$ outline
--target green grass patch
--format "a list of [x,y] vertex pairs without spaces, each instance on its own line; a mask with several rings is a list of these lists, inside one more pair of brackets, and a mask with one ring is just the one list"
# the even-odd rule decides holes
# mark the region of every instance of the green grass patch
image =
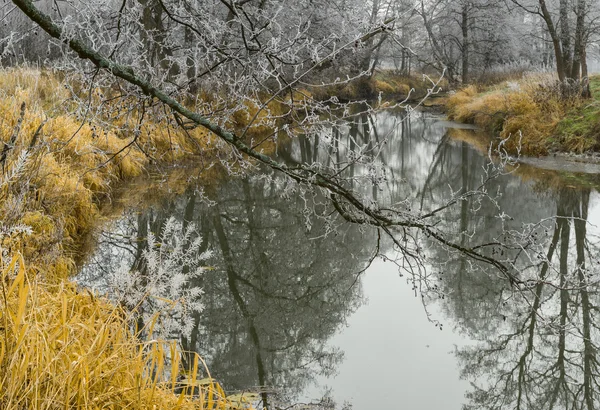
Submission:
[[585,100],[567,112],[566,116],[560,121],[556,128],[554,142],[560,150],[580,152],[595,151],[600,150],[600,76],[594,76],[590,78],[590,88],[592,95],[591,99]]

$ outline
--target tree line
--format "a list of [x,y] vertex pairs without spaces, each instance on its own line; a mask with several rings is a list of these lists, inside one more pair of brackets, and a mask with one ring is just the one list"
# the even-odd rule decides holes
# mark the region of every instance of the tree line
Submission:
[[[329,79],[372,72],[378,68],[392,68],[404,74],[445,70],[452,81],[465,83],[484,80],[495,73],[516,70],[554,67],[560,81],[586,78],[588,50],[594,53],[598,34],[598,2],[590,0],[458,0],[374,0],[367,2],[352,0],[304,0],[291,2],[282,0],[112,0],[106,2],[56,1],[43,0],[36,3],[36,7],[57,22],[67,23],[71,35],[82,36],[112,56],[155,73],[162,79],[197,90],[201,82],[216,73],[249,71],[247,64],[251,61],[267,71],[280,73],[279,81],[289,80],[296,69],[314,67],[306,78]],[[0,57],[4,65],[56,61],[64,56],[64,49],[11,3],[3,3],[1,12],[3,24],[0,28]],[[260,71],[253,71],[260,82]]]
[[[521,3],[392,2],[376,1],[365,4],[349,0],[334,2],[315,0],[292,2],[277,0],[202,1],[166,0],[90,2],[71,0],[65,2],[33,4],[31,0],[12,0],[22,14],[12,8],[5,13],[13,18],[22,15],[36,24],[31,29],[34,34],[42,29],[50,38],[48,51],[58,57],[49,61],[53,68],[74,76],[72,84],[83,84],[90,94],[100,89],[111,93],[97,109],[102,111],[119,99],[131,110],[159,117],[186,130],[202,126],[230,148],[228,158],[219,158],[234,173],[241,159],[247,168],[258,161],[288,178],[287,196],[308,198],[322,195],[328,201],[305,211],[328,221],[334,213],[355,224],[374,226],[393,243],[410,274],[424,266],[423,250],[418,238],[422,234],[449,250],[490,266],[515,287],[526,285],[518,261],[488,252],[488,247],[464,243],[451,236],[440,221],[447,209],[455,208],[470,198],[495,201],[487,186],[504,170],[490,163],[480,183],[471,189],[452,192],[436,210],[415,209],[408,200],[386,206],[373,200],[371,195],[395,178],[382,172],[381,156],[390,136],[377,139],[365,131],[368,138],[352,140],[352,150],[341,156],[336,138],[328,135],[334,122],[349,118],[357,108],[370,113],[374,107],[341,101],[333,94],[326,102],[313,100],[306,88],[340,83],[372,74],[375,65],[391,60],[383,53],[395,44],[405,53],[404,66],[436,67],[458,82],[458,66],[467,77],[475,74],[475,61],[487,55],[495,67],[510,62],[507,41],[490,41],[484,35],[517,37],[507,27],[524,30],[527,38],[536,43],[534,23],[548,13],[553,22],[563,15],[575,21],[575,34],[578,27],[592,27],[590,19],[593,15],[586,2],[568,3],[565,13],[561,14],[562,1],[551,6],[545,2]],[[301,136],[325,144],[328,160],[307,161],[291,166],[261,149],[267,140],[277,144],[285,135],[296,141]],[[497,247],[510,249],[535,240],[526,229],[523,234],[499,243]],[[249,127],[257,124],[274,127],[274,132],[258,139],[248,134]],[[562,57],[569,56],[571,74],[582,63],[559,42]],[[249,125],[238,130],[230,125],[233,115],[246,115]],[[343,173],[355,164],[366,170],[366,174]],[[84,107],[90,105],[85,93],[75,94]],[[462,42],[450,41],[453,28]],[[269,104],[275,101],[284,107],[274,111]],[[547,20],[538,33],[550,29]],[[20,47],[16,41],[5,44],[9,47]],[[512,25],[497,24],[516,18]],[[438,85],[432,81],[431,93]],[[505,48],[506,53],[491,52]],[[532,62],[536,56],[529,50]],[[129,137],[135,142],[136,132]],[[514,47],[525,53],[524,47]]]

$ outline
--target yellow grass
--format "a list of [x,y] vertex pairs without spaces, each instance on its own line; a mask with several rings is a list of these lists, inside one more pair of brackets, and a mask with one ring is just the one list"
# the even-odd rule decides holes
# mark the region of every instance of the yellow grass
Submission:
[[[122,182],[143,173],[149,159],[132,143],[133,136],[125,131],[137,120],[135,112],[129,119],[117,118],[114,123],[83,122],[68,111],[70,94],[56,77],[43,71],[28,69],[0,70],[0,142],[0,154],[21,124],[14,146],[8,150],[0,175],[0,218],[3,228],[26,226],[32,228],[30,235],[17,230],[0,234],[0,315],[0,409],[163,409],[223,409],[235,407],[217,383],[206,377],[203,363],[197,360],[193,369],[184,374],[175,344],[160,341],[144,342],[136,339],[129,330],[127,313],[102,298],[80,291],[70,282],[84,239],[100,218],[99,206]],[[138,137],[138,144],[150,150],[155,159],[181,159],[194,148],[206,147],[207,133],[198,128],[185,134],[163,119],[145,123]],[[24,168],[20,165],[24,152],[28,153]],[[26,108],[22,119],[20,114],[23,102]]]
[[560,96],[554,94],[548,91],[548,85],[552,82],[551,78],[540,76],[530,76],[517,83],[504,83],[480,93],[474,86],[468,87],[449,97],[447,101],[448,112],[451,119],[477,125],[484,129],[495,132],[503,139],[509,138],[506,147],[514,152],[520,149],[522,153],[530,155],[546,154],[550,146],[549,138],[559,122],[575,102],[561,100]]
[[218,383],[202,375],[203,364],[197,356],[193,368],[187,373],[181,372],[176,344],[157,341],[139,342],[127,329],[127,313],[90,294],[78,291],[73,284],[66,282],[50,285],[41,281],[39,275],[31,275],[21,255],[17,253],[8,261],[2,261],[0,327],[0,408],[5,409],[104,409],[202,409],[206,408],[227,409],[230,404]]

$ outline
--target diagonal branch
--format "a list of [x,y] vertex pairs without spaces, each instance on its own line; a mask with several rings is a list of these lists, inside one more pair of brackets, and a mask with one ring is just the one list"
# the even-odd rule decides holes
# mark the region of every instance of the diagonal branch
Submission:
[[[384,230],[396,244],[400,244],[393,234],[392,227],[416,228],[446,246],[456,250],[474,259],[490,264],[496,268],[513,284],[521,283],[515,273],[501,262],[478,252],[472,248],[467,248],[448,240],[430,223],[425,222],[417,215],[403,216],[395,212],[391,213],[365,204],[348,189],[331,177],[308,167],[300,167],[294,170],[268,156],[253,149],[234,133],[219,126],[200,114],[189,109],[150,82],[137,75],[132,68],[117,63],[91,48],[82,40],[75,38],[64,38],[61,28],[48,16],[37,9],[30,0],[12,0],[25,14],[51,36],[61,40],[81,58],[90,61],[98,68],[110,71],[114,76],[140,88],[143,93],[160,101],[180,115],[209,130],[242,153],[269,166],[273,169],[280,171],[299,183],[322,188],[330,193],[334,205],[345,219],[351,222],[376,226]],[[387,21],[376,32],[383,32],[391,22]]]

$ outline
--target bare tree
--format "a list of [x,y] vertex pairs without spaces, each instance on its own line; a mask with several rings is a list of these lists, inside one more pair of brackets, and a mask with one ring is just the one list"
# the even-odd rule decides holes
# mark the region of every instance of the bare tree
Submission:
[[439,64],[443,64],[452,79],[460,79],[463,83],[467,83],[496,64],[501,64],[509,62],[515,59],[514,52],[510,46],[510,39],[512,28],[508,14],[502,4],[494,1],[480,0],[449,1],[443,0],[432,2],[420,2],[418,11],[422,18],[431,47],[432,53]]
[[557,74],[561,82],[569,80],[579,81],[584,78],[583,91],[584,96],[590,96],[589,84],[587,84],[586,49],[588,37],[586,35],[594,25],[594,4],[584,0],[560,0],[558,4],[554,4],[545,0],[540,0],[536,2],[529,2],[518,0],[511,1],[522,10],[541,19],[544,23],[551,40],[553,48]]

